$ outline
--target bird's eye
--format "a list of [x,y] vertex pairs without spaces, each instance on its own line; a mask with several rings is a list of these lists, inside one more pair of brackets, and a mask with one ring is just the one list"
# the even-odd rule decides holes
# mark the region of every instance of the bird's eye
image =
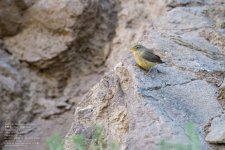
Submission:
[[137,45],[136,48],[140,48],[140,45]]

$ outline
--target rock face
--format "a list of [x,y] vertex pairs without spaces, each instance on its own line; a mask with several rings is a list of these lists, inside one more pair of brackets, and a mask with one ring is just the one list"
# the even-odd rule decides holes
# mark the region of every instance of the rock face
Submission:
[[[44,111],[44,118],[51,116],[53,114],[59,114],[70,108],[72,103],[78,100],[76,96],[86,92],[89,87],[97,82],[98,76],[102,72],[104,63],[109,54],[110,50],[109,46],[113,37],[117,20],[117,9],[115,6],[115,2],[98,0],[89,0],[85,1],[79,0],[55,1],[34,0],[32,1],[4,1],[0,2],[10,7],[6,9],[1,9],[2,17],[10,24],[10,19],[6,18],[4,14],[7,14],[9,10],[13,9],[12,13],[15,15],[13,21],[21,20],[12,26],[15,31],[11,36],[3,35],[3,46],[12,56],[11,62],[15,59],[15,66],[19,68],[19,75],[26,85],[22,90],[26,97],[24,101],[29,101],[26,110],[31,111],[36,115]],[[7,85],[10,90],[15,89],[16,82],[7,79],[2,77],[2,81],[3,85]],[[18,34],[16,34],[16,29],[20,29]],[[88,82],[88,84],[80,85],[84,82]],[[1,30],[8,31],[5,28]],[[18,10],[18,13],[13,12]],[[64,103],[62,108],[62,103]]]
[[0,3],[0,38],[4,36],[7,36],[16,34],[18,32],[20,24],[21,24],[21,20],[22,12],[20,8],[20,6],[22,7],[23,0],[7,0],[2,0]]
[[[105,68],[104,63],[111,50],[109,46],[114,35],[117,21],[117,13],[116,2],[103,0],[68,0],[64,1],[56,0],[49,1],[37,0],[4,0],[0,2],[0,39],[0,88],[2,92],[0,94],[0,115],[0,122],[12,121],[26,123],[34,120],[55,118],[53,116],[62,114],[66,111],[71,111],[74,104],[79,101],[80,96],[84,93],[99,80],[101,75]],[[47,138],[46,134],[43,138]],[[45,149],[43,147],[38,149]]]
[[[59,76],[67,75],[81,71],[86,73],[93,71],[94,67],[101,65],[105,60],[109,51],[107,47],[113,36],[116,22],[116,12],[114,9],[114,2],[97,0],[90,0],[86,1],[76,0],[68,0],[63,2],[59,1],[48,1],[40,0],[31,6],[25,13],[23,18],[22,31],[15,36],[3,39],[7,49],[16,56],[19,60],[24,61],[37,68],[52,75]],[[84,55],[88,55],[87,59],[83,59]],[[87,64],[94,62],[94,65]],[[88,66],[94,66],[91,68]]]
[[219,144],[225,144],[225,130],[224,126],[225,122],[225,115],[223,114],[221,115],[217,117],[216,117],[211,121],[210,126],[207,132],[208,132],[208,133],[205,139],[207,141],[210,143]]
[[[122,149],[158,149],[157,144],[163,139],[174,141],[189,142],[183,128],[187,121],[191,120],[197,126],[203,149],[219,148],[224,149],[224,145],[213,146],[206,143],[203,128],[207,128],[206,140],[212,143],[224,143],[224,132],[218,133],[218,122],[223,123],[223,119],[218,119],[213,117],[220,115],[224,108],[225,46],[224,15],[225,9],[223,0],[160,0],[142,0],[138,1],[132,0],[49,0],[0,0],[0,7],[0,100],[0,122],[7,120],[26,123],[39,118],[45,127],[44,120],[50,120],[57,115],[62,115],[66,111],[76,108],[74,122],[67,136],[82,133],[90,140],[94,124],[103,124],[105,131],[105,139],[117,142]],[[147,47],[153,49],[166,63],[155,67],[160,71],[154,78],[148,73],[137,67],[128,49],[138,42]],[[70,141],[65,141],[67,148],[72,149]],[[114,68],[103,76],[107,68]],[[46,131],[51,130],[52,126],[46,127]],[[42,131],[40,127],[37,131]],[[0,127],[0,135],[2,131]]]
[[9,134],[13,134],[11,133],[5,133],[4,126],[4,122],[8,122],[8,123],[12,122],[16,122],[20,120],[26,119],[28,122],[29,118],[29,113],[25,113],[24,111],[27,105],[27,102],[25,98],[25,93],[21,90],[26,86],[24,85],[22,77],[20,73],[21,73],[16,63],[12,59],[9,54],[2,49],[0,47],[0,100],[0,113],[1,111],[0,120],[0,144],[2,145],[6,136]]
[[[218,97],[224,99],[224,86],[222,85],[225,75],[225,56],[223,42],[224,44],[224,30],[221,26],[217,26],[217,17],[212,17],[210,2],[207,3],[202,1],[196,2],[188,1],[183,4],[167,5],[170,11],[155,21],[152,28],[148,31],[147,35],[140,39],[140,43],[145,46],[152,49],[161,57],[165,64],[157,65],[154,69],[159,70],[155,78],[137,66],[128,49],[125,55],[125,59],[115,66],[113,70],[105,74],[101,81],[88,92],[77,107],[74,118],[74,122],[67,136],[83,133],[90,140],[90,135],[95,124],[101,124],[105,130],[105,138],[109,141],[113,140],[119,143],[121,149],[158,149],[158,145],[163,138],[167,141],[188,143],[190,139],[185,135],[184,126],[190,119],[197,128],[201,144],[202,149],[225,149],[225,145],[211,145],[206,142],[215,143],[224,143],[224,135],[223,128],[225,118],[210,120],[223,112],[223,108],[218,101]],[[68,150],[73,150],[73,144],[68,139],[65,142]],[[211,123],[206,135],[205,136],[204,128],[210,121]],[[224,4],[218,0],[213,7]],[[222,92],[217,96],[218,90]]]
[[116,32],[111,45],[112,52],[110,53],[109,57],[106,62],[107,65],[111,68],[115,66],[121,59],[123,59],[128,47],[132,47],[138,40],[144,36],[145,36],[148,31],[152,26],[152,24],[153,20],[157,20],[157,18],[161,15],[165,13],[166,9],[166,4],[164,0],[156,0],[158,1],[150,0],[135,1],[131,0],[121,0],[120,3],[118,14],[118,25],[115,31]]

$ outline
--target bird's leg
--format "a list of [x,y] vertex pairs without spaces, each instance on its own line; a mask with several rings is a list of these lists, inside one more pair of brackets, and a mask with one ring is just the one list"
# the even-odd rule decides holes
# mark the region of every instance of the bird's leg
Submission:
[[149,74],[150,73],[151,78],[154,79],[158,73],[159,72],[157,68],[155,67],[154,67],[150,69],[148,73]]

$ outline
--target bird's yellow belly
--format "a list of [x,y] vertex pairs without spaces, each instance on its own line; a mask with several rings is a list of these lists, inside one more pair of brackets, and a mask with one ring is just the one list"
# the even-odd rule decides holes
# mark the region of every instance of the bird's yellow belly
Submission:
[[135,59],[136,61],[139,66],[144,69],[147,70],[151,69],[152,67],[156,65],[157,64],[146,60],[140,56],[138,56],[140,55],[136,53],[135,55],[134,53]]

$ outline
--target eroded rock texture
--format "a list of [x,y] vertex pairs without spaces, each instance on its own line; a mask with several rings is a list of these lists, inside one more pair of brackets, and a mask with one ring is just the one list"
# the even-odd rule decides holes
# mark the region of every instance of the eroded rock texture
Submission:
[[[2,1],[0,1],[0,38],[4,36],[14,35],[18,32],[20,24],[21,24],[21,17],[22,13],[19,6],[20,6],[19,4],[21,4],[20,1],[18,1],[18,6],[16,0],[7,0],[9,1],[4,0]],[[22,0],[21,1],[22,3]]]
[[[117,22],[117,13],[116,2],[109,1],[93,0],[82,1],[80,0],[54,1],[45,1],[39,0],[37,1],[21,1],[26,7],[21,10],[21,15],[17,15],[20,21],[19,27],[15,25],[13,27],[20,28],[20,32],[13,36],[4,36],[3,41],[4,48],[12,55],[13,59],[17,59],[17,66],[20,66],[20,76],[24,77],[26,85],[26,89],[22,89],[29,100],[29,105],[26,109],[36,114],[47,112],[42,116],[45,118],[53,114],[59,114],[70,108],[71,103],[78,101],[76,97],[87,91],[98,79],[98,74],[101,74],[104,67],[102,67],[111,50],[109,46],[114,35]],[[19,4],[12,2],[11,7],[20,9]],[[8,9],[2,9],[3,14],[8,13]],[[8,19],[4,15],[4,19]],[[9,19],[7,23],[11,23]],[[59,104],[55,104],[56,100]],[[9,3],[5,1],[3,3]]]
[[210,143],[217,144],[225,144],[225,130],[224,126],[225,122],[225,117],[224,113],[222,114],[217,116],[210,121],[209,128],[206,128],[207,135],[205,139],[207,141]]
[[[114,2],[106,1],[102,2],[97,0],[80,1],[68,0],[63,2],[59,1],[39,1],[29,8],[24,15],[23,28],[22,32],[13,37],[5,38],[4,41],[7,48],[12,53],[20,60],[24,61],[38,68],[43,72],[51,73],[51,75],[60,76],[67,75],[72,72],[74,73],[82,71],[86,73],[93,71],[93,68],[103,63],[109,50],[104,48],[110,41],[113,36],[116,22],[116,13],[113,7]],[[95,63],[92,65],[89,63]]]
[[[217,26],[217,17],[208,17],[213,15],[207,10],[220,5],[225,5],[220,1],[213,2],[195,1],[177,1],[172,3],[167,3],[169,11],[161,17],[155,20],[153,25],[146,35],[140,39],[140,43],[145,46],[152,49],[161,57],[165,64],[157,65],[154,69],[160,70],[154,79],[151,74],[140,69],[136,64],[127,47],[126,58],[114,67],[111,71],[104,75],[101,81],[88,92],[78,106],[75,113],[74,122],[67,136],[84,133],[87,139],[91,139],[92,130],[95,124],[99,124],[103,125],[106,139],[117,141],[120,145],[120,149],[147,149],[159,149],[158,144],[163,138],[167,141],[187,143],[190,142],[184,131],[185,124],[190,120],[197,127],[202,149],[224,149],[225,145],[211,145],[205,141],[212,143],[224,143],[224,136],[223,125],[224,115],[219,119],[214,118],[222,113],[224,109],[218,101],[218,97],[224,99],[224,84],[222,84],[225,76],[225,56],[223,43],[224,39],[224,28],[221,26]],[[68,140],[65,141],[68,150],[73,149],[73,144]],[[206,125],[208,130],[204,130]],[[208,5],[213,3],[214,5]],[[218,90],[220,91],[218,96]]]
[[[98,81],[105,68],[104,63],[111,50],[109,46],[114,35],[117,22],[117,11],[116,2],[101,0],[68,0],[64,1],[58,0],[47,1],[39,0],[26,1],[28,0],[14,1],[4,0],[0,2],[0,36],[1,40],[0,59],[0,87],[2,91],[0,95],[1,103],[0,108],[1,118],[1,122],[8,122],[12,121],[25,123],[40,119],[49,119],[54,116],[62,114],[72,109],[74,103],[80,102],[80,97]],[[40,124],[38,131],[42,131]],[[42,140],[45,145],[46,139]],[[42,138],[47,138],[47,134],[46,136]],[[45,149],[43,147],[38,149]]]

